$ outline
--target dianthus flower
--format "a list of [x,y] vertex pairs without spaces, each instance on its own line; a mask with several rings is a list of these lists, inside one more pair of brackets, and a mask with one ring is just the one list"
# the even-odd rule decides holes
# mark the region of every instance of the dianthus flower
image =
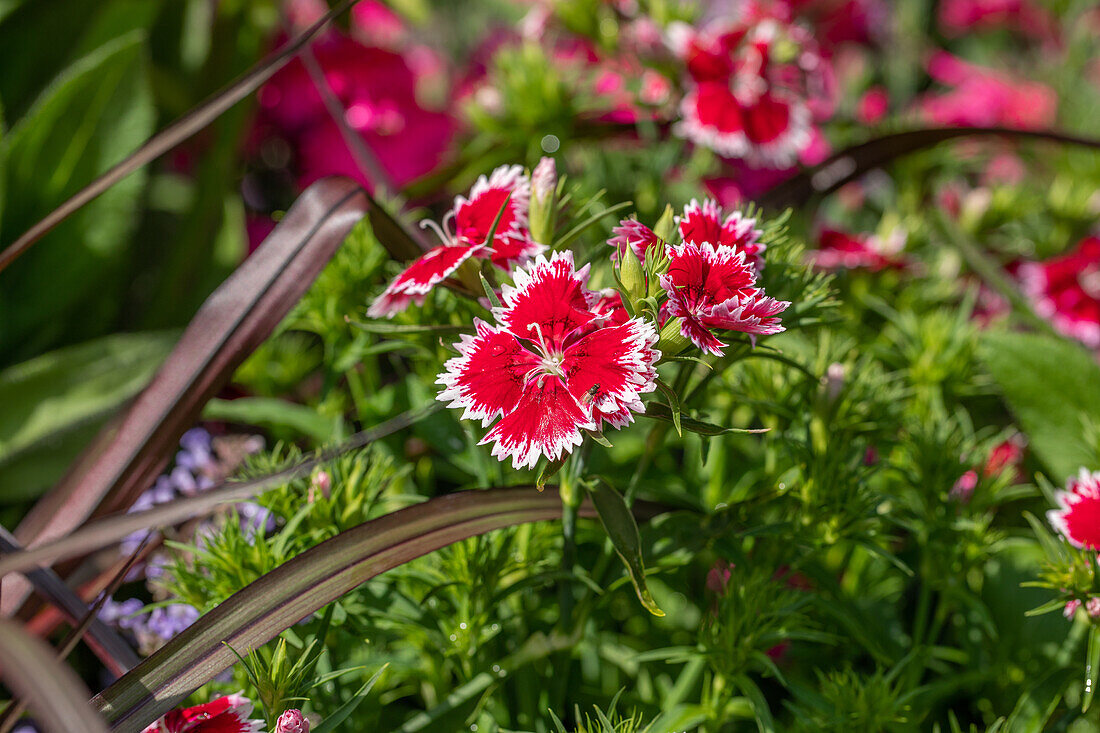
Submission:
[[676,127],[677,133],[726,157],[739,158],[780,167],[794,163],[800,150],[811,141],[812,117],[811,102],[824,103],[831,74],[827,63],[819,54],[810,35],[799,26],[754,13],[744,13],[738,19],[717,21],[703,29],[674,28],[673,44],[685,63],[693,84],[681,104],[681,120]]
[[701,203],[693,199],[685,208],[682,216],[679,221],[679,230],[685,243],[699,245],[707,244],[712,247],[727,246],[739,251],[745,252],[747,261],[759,271],[763,267],[766,245],[759,241],[762,231],[756,228],[756,219],[746,217],[739,211],[734,211],[723,219],[722,210],[717,201],[708,198]]
[[623,255],[628,245],[640,261],[644,263],[648,250],[652,247],[659,244],[661,240],[649,227],[633,219],[625,219],[620,222],[620,225],[612,229],[613,237],[608,240],[608,244],[615,247],[618,255]]
[[1081,549],[1100,550],[1100,472],[1090,472],[1083,468],[1079,475],[1068,480],[1066,490],[1056,492],[1056,499],[1059,509],[1047,511],[1047,517],[1052,526],[1072,544]]
[[[533,241],[528,230],[528,215],[531,182],[521,166],[500,166],[488,177],[481,175],[471,189],[469,197],[457,196],[454,207],[443,217],[443,227],[434,227],[443,244],[430,250],[416,260],[400,275],[394,279],[367,311],[371,317],[391,317],[414,301],[421,305],[429,292],[471,258],[490,259],[494,265],[504,268],[527,259],[544,250],[544,246]],[[487,241],[492,225],[503,206],[503,211],[492,241]],[[435,223],[426,221],[429,226]]]
[[192,707],[170,711],[158,721],[145,728],[143,733],[254,733],[263,729],[265,723],[260,720],[253,720],[249,718],[253,708],[251,701],[237,693],[216,699],[209,703]]
[[571,251],[555,252],[549,260],[540,255],[532,264],[513,273],[514,286],[502,286],[503,305],[494,311],[494,326],[475,318],[475,334],[463,336],[456,346],[461,355],[447,361],[436,382],[444,387],[438,399],[463,410],[464,419],[481,419],[484,427],[501,418],[480,443],[493,443],[492,454],[501,460],[511,457],[514,468],[533,467],[541,456],[556,461],[582,442],[584,430],[599,430],[605,421],[618,428],[633,421],[632,412],[645,412],[640,396],[655,389],[655,365],[661,354],[653,347],[658,337],[652,325],[636,317],[617,324],[592,311],[601,297],[587,289],[588,265],[576,271]]
[[764,291],[756,286],[756,270],[746,261],[746,253],[727,246],[714,247],[709,244],[686,243],[668,248],[671,261],[667,270],[659,280],[669,296],[664,308],[666,317],[681,317],[681,334],[704,352],[720,356],[725,344],[712,334],[710,329],[741,331],[752,336],[774,334],[784,331],[778,316],[791,303],[764,296]]
[[1100,237],[1087,237],[1070,253],[1042,262],[1021,263],[1018,273],[1024,292],[1032,299],[1039,314],[1047,318],[1059,332],[1076,339],[1093,349],[1100,349]]

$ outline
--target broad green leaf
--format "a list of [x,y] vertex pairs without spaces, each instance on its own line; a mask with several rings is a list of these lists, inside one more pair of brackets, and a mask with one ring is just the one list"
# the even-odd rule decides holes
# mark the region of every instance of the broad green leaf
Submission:
[[1082,418],[1100,418],[1100,369],[1093,356],[1076,343],[1043,335],[1005,332],[989,332],[983,335],[980,347],[981,358],[1000,388],[1008,405],[1028,437],[1031,448],[1058,481],[1077,473],[1082,466],[1095,468],[1097,458],[1082,437]]
[[[120,161],[152,131],[155,115],[148,80],[142,32],[134,32],[113,40],[75,62],[50,84],[22,118],[15,123],[4,141],[6,202],[0,243],[9,243],[85,184]],[[26,358],[56,343],[95,333],[116,317],[124,299],[97,297],[106,290],[124,292],[129,283],[126,268],[130,234],[137,222],[136,211],[145,176],[138,170],[47,235],[33,253],[0,275],[0,310],[6,314],[0,325],[0,351],[7,360]]]
[[[0,372],[0,450],[0,503],[30,498],[57,480],[93,431],[143,387],[171,349],[177,335],[174,331],[113,335],[45,354]],[[34,477],[36,483],[15,483]]]
[[256,397],[244,397],[231,400],[211,399],[202,410],[204,419],[219,420],[265,428],[287,428],[310,437],[319,443],[327,443],[338,438],[341,420],[321,415],[313,408],[276,398]]
[[622,495],[603,480],[598,478],[590,488],[590,493],[597,512],[617,552],[624,563],[642,605],[655,616],[665,616],[664,612],[658,607],[647,587],[639,531],[633,515]]

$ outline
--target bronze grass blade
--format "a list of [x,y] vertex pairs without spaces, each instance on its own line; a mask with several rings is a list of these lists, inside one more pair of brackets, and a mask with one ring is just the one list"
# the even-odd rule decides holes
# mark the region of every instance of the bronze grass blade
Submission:
[[302,33],[263,59],[237,79],[144,143],[130,155],[79,191],[31,228],[0,253],[0,272],[38,240],[80,208],[138,169],[159,157],[204,128],[237,103],[253,92],[287,63],[334,19],[349,9],[358,0],[343,0]]
[[423,409],[406,412],[373,428],[356,434],[335,448],[276,473],[246,481],[224,483],[198,495],[180,499],[140,512],[125,513],[90,522],[69,535],[33,548],[0,557],[0,577],[15,572],[25,573],[29,578],[40,566],[71,557],[80,556],[113,544],[135,532],[169,526],[205,514],[221,504],[244,501],[268,489],[285,484],[297,478],[308,475],[314,468],[344,453],[359,448],[411,425],[442,408],[442,404],[435,404]]
[[[182,433],[196,421],[205,402],[227,383],[235,369],[273,330],[308,288],[354,225],[364,216],[368,205],[366,195],[350,179],[330,178],[313,183],[301,196],[266,241],[204,303],[148,387],[138,397],[110,435],[103,434],[95,441],[101,452],[85,461],[86,470],[71,474],[34,506],[15,533],[27,547],[66,536],[91,516],[125,511],[162,469]],[[4,588],[3,607],[9,613],[25,600],[27,588]]]
[[[245,587],[212,610],[121,679],[93,699],[93,705],[107,718],[115,732],[136,733],[185,698],[188,694],[237,661],[233,649],[241,653],[259,647],[286,629],[373,577],[399,565],[460,540],[507,526],[561,517],[562,506],[557,491],[538,492],[531,486],[458,492],[436,498],[361,524],[308,550]],[[581,507],[581,516],[596,516],[588,502]]]
[[1043,140],[1100,149],[1100,139],[1082,137],[1053,131],[1031,130],[1018,130],[994,127],[946,127],[913,130],[885,135],[848,148],[836,153],[817,166],[812,167],[777,185],[758,198],[757,203],[765,208],[778,209],[801,206],[816,196],[824,196],[869,172],[905,155],[957,138],[975,136]]
[[26,633],[18,624],[7,620],[0,620],[0,676],[16,696],[25,701],[47,733],[105,733],[108,729],[103,720],[87,703],[87,690],[72,670],[57,659],[55,650],[43,642]]
[[[110,627],[95,617],[86,621],[86,636],[89,647],[113,674],[120,676],[139,663],[140,659],[127,643]],[[40,595],[60,610],[71,624],[78,625],[87,614],[90,607],[50,568],[37,568],[27,571],[26,577]],[[14,537],[4,528],[0,526],[0,548],[5,554],[5,560],[22,549]]]

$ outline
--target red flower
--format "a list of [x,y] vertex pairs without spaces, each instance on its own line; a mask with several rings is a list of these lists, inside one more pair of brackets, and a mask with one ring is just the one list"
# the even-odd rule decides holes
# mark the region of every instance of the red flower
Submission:
[[876,86],[868,90],[859,100],[856,116],[859,121],[867,125],[874,125],[883,119],[889,111],[890,100],[888,91],[884,87]]
[[709,329],[742,331],[752,336],[778,333],[784,330],[777,316],[791,304],[765,296],[762,290],[756,287],[756,271],[746,260],[746,253],[727,246],[712,246],[687,243],[668,248],[671,259],[667,272],[659,279],[668,296],[664,312],[669,317],[681,317],[681,334],[706,353],[721,355],[724,345]]
[[502,286],[503,306],[494,311],[496,326],[475,319],[475,336],[463,336],[457,346],[461,356],[450,359],[436,381],[445,387],[438,397],[451,407],[462,408],[464,419],[480,419],[484,427],[501,418],[480,443],[494,443],[492,454],[502,461],[511,456],[514,468],[533,467],[541,456],[555,461],[582,443],[582,430],[598,430],[604,420],[619,428],[633,420],[631,412],[645,412],[639,395],[655,390],[655,365],[661,353],[653,348],[658,338],[653,326],[638,317],[619,324],[605,324],[592,310],[599,296],[587,290],[588,265],[576,271],[571,251],[555,252],[549,261],[540,255],[531,266],[514,271],[514,286]]
[[938,20],[948,36],[961,36],[976,30],[1007,27],[1026,35],[1056,41],[1058,34],[1057,24],[1050,14],[1042,8],[1032,4],[1027,0],[943,0],[939,6]]
[[[520,166],[499,166],[487,179],[483,174],[471,189],[469,198],[458,196],[453,209],[444,216],[442,228],[434,227],[444,244],[430,250],[415,261],[384,290],[367,311],[371,317],[391,317],[414,301],[421,305],[429,291],[452,274],[467,260],[473,258],[491,259],[493,264],[502,268],[527,259],[546,248],[531,239],[527,226],[530,195],[530,182]],[[486,241],[493,223],[504,206],[492,243]],[[446,230],[453,221],[454,233]]]
[[1081,549],[1100,550],[1100,472],[1091,473],[1082,468],[1078,477],[1068,479],[1066,491],[1056,491],[1056,500],[1060,509],[1047,511],[1047,517],[1052,526],[1072,544]]
[[[751,13],[736,22],[720,22],[700,31],[681,30],[675,42],[695,84],[681,103],[681,121],[675,126],[678,133],[729,158],[741,158],[775,167],[791,165],[811,139],[811,103],[828,112],[832,104],[820,104],[830,97],[830,69],[803,28]],[[799,48],[793,54],[778,52],[777,48],[792,44]]]
[[170,711],[158,721],[145,728],[143,733],[255,733],[264,727],[264,721],[248,719],[254,705],[239,693],[219,698],[209,703],[192,707]]
[[1087,237],[1070,253],[1042,262],[1021,263],[1018,274],[1024,291],[1033,301],[1038,312],[1050,320],[1058,331],[1080,341],[1092,349],[1100,349],[1100,237]]
[[699,245],[708,244],[712,247],[727,246],[739,251],[744,251],[747,259],[758,271],[763,268],[764,261],[763,257],[766,246],[758,240],[763,231],[755,228],[756,219],[746,217],[739,211],[734,211],[723,220],[721,208],[715,199],[707,199],[701,204],[694,198],[685,208],[682,216],[679,220],[679,230],[685,243]]
[[899,254],[905,243],[905,230],[898,229],[886,240],[874,235],[851,235],[841,231],[832,229],[823,229],[820,235],[818,250],[809,254],[811,261],[817,266],[824,269],[851,269],[864,268],[876,271],[888,268],[900,268],[904,266],[904,261]]

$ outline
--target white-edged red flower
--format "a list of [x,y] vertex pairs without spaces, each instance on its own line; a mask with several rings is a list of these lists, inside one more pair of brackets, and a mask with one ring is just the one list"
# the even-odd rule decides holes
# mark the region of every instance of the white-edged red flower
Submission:
[[462,418],[480,420],[485,427],[500,418],[480,443],[493,443],[492,454],[502,461],[510,457],[515,468],[534,467],[541,456],[556,461],[582,443],[584,430],[599,430],[605,421],[618,428],[633,421],[632,413],[645,411],[640,396],[655,389],[655,365],[661,354],[653,347],[658,337],[652,325],[637,317],[621,323],[592,311],[602,296],[587,290],[588,266],[576,270],[571,251],[555,252],[549,260],[540,254],[534,262],[513,272],[514,285],[503,285],[501,307],[494,310],[494,325],[475,318],[475,335],[464,335],[456,346],[461,355],[447,361],[436,382],[444,387],[437,398],[462,411]]
[[783,331],[779,316],[791,303],[768,297],[756,284],[756,271],[747,261],[745,252],[726,246],[713,247],[709,244],[684,243],[667,249],[671,259],[667,270],[659,279],[668,296],[663,312],[668,318],[681,318],[681,334],[704,352],[720,356],[725,345],[710,330],[728,330],[744,332],[751,336],[775,334]]
[[[623,219],[618,226],[612,229],[613,237],[608,240],[608,244],[616,248],[618,256],[623,254],[629,245],[640,262],[645,262],[646,254],[650,248],[660,243],[661,239],[647,226],[634,219]],[[617,255],[613,254],[613,258]]]
[[739,251],[744,251],[748,262],[759,270],[763,268],[766,245],[759,240],[763,232],[756,228],[756,219],[747,217],[741,211],[734,211],[723,219],[722,209],[715,199],[706,199],[701,203],[692,198],[679,219],[679,230],[684,242],[697,245],[707,244],[713,247],[727,246]]
[[1100,550],[1100,472],[1090,472],[1082,467],[1079,475],[1068,480],[1066,489],[1055,493],[1058,509],[1047,511],[1047,518],[1051,525],[1075,547],[1092,550]]
[[812,127],[811,97],[816,86],[824,87],[829,68],[804,28],[772,18],[756,17],[755,13],[747,13],[735,20],[718,21],[702,29],[674,29],[673,48],[685,61],[688,73],[693,84],[681,102],[681,118],[675,129],[677,133],[724,156],[774,167],[786,167],[796,162],[799,151],[810,143]]
[[[368,310],[370,317],[391,317],[409,306],[412,301],[422,305],[427,294],[471,259],[489,259],[494,265],[503,269],[524,261],[545,250],[545,246],[534,241],[528,229],[531,181],[519,165],[497,167],[489,176],[479,176],[468,196],[456,196],[454,207],[444,216],[442,229],[429,220],[421,224],[434,227],[443,244],[430,250],[416,260],[377,297]],[[499,213],[500,217],[492,242],[486,240]]]
[[173,710],[165,714],[161,719],[144,729],[143,733],[255,733],[262,730],[265,724],[262,720],[253,720],[249,717],[253,709],[253,703],[238,692],[198,706]]

